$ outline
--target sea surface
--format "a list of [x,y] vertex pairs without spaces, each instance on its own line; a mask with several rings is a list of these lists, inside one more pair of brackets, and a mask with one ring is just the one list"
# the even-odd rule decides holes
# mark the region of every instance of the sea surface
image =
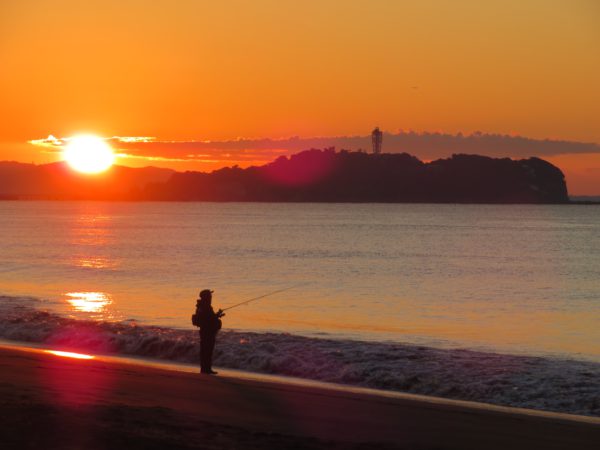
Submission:
[[264,332],[281,332],[313,337],[409,343],[446,348],[463,348],[519,354],[565,356],[600,361],[600,206],[491,205],[188,203],[16,202],[0,202],[0,295],[37,298],[36,306],[66,317],[110,321],[134,320],[144,324],[188,329],[198,292],[207,287],[215,290],[213,302],[216,310],[281,289],[290,289],[229,310],[224,321],[228,329]]
[[0,201],[0,339],[92,354],[113,354],[198,364],[198,336],[190,320],[200,289],[214,289],[214,308],[227,308],[249,299],[275,293],[227,311],[215,352],[215,366],[390,390],[587,415],[600,416],[600,206],[375,204],[163,203],[20,202]]

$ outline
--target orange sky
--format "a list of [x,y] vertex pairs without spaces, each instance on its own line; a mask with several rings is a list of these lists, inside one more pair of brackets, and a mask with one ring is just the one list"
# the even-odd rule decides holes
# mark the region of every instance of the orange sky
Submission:
[[[544,1],[379,1],[327,0],[295,2],[278,1],[120,0],[22,0],[0,4],[0,159],[42,163],[58,159],[58,154],[27,142],[53,135],[61,138],[88,131],[103,136],[154,136],[161,141],[230,140],[240,137],[270,138],[367,135],[375,124],[392,133],[405,129],[469,133],[477,131],[584,142],[600,143],[600,3],[594,0]],[[546,157],[566,171],[571,194],[600,194],[600,154],[568,153]],[[159,165],[192,169],[213,168],[221,163],[149,160],[139,153],[137,159],[123,158],[118,162],[125,165]],[[168,147],[162,156],[172,158]]]

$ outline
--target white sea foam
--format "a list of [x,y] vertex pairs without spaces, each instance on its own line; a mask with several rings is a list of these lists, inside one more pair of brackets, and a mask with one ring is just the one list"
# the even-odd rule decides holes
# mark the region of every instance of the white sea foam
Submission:
[[[288,334],[243,332],[226,330],[219,333],[214,362],[216,366],[273,374],[288,375],[317,380],[413,393],[594,416],[600,416],[600,365],[594,362],[489,353],[460,349],[451,350],[393,343],[383,343],[311,338]],[[199,360],[198,334],[194,331],[143,325],[134,321],[102,322],[76,320],[38,309],[35,299],[0,297],[0,337],[5,339],[40,343],[91,352],[124,354],[192,363]]]

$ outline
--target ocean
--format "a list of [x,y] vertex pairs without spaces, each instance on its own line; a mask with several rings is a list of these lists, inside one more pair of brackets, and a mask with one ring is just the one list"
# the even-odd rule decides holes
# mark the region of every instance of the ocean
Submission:
[[[0,338],[76,347],[84,344],[92,350],[187,361],[196,359],[196,337],[190,319],[200,289],[214,289],[213,306],[221,309],[277,290],[287,290],[227,311],[214,362],[218,365],[382,388],[489,401],[491,391],[504,383],[522,390],[525,379],[532,389],[553,373],[566,383],[583,382],[577,395],[593,399],[586,408],[573,392],[567,395],[575,406],[544,406],[537,397],[521,402],[499,394],[497,402],[598,415],[600,362],[600,206],[573,205],[306,204],[236,203],[18,202],[0,201]],[[489,379],[479,394],[459,392],[454,389],[471,376]],[[462,373],[454,382],[441,383],[439,379],[451,379],[457,371]],[[521,371],[516,382],[514,367]]]

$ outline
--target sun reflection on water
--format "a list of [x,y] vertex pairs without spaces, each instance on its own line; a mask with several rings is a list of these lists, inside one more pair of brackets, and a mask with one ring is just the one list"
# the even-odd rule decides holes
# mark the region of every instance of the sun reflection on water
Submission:
[[109,295],[102,292],[70,292],[65,294],[67,297],[67,301],[78,311],[92,313],[101,313],[106,307],[112,303],[112,301]]
[[76,219],[71,228],[71,232],[72,236],[71,240],[72,244],[96,247],[100,247],[109,243],[113,237],[113,231],[111,228],[111,217],[107,215],[91,213],[92,214],[83,214]]
[[107,258],[103,257],[97,257],[89,256],[87,257],[78,257],[73,260],[74,265],[78,267],[94,269],[103,269],[114,268],[116,265],[116,263]]

